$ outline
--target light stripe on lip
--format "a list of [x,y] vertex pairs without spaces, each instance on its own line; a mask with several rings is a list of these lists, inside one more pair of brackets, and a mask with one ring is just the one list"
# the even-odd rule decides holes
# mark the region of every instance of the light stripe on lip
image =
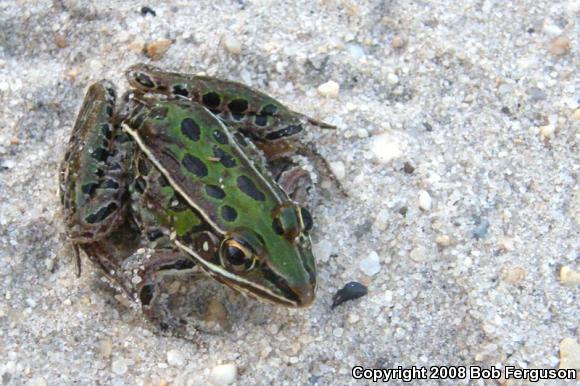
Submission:
[[[200,265],[211,272],[216,273],[221,278],[228,281],[228,285],[237,290],[243,293],[248,293],[260,299],[267,299],[278,304],[282,303],[294,307],[298,307],[297,303],[281,296],[264,287],[258,285],[228,271],[217,265],[211,264],[196,254],[193,250],[176,239],[173,241],[177,246],[196,259]],[[244,287],[249,287],[266,296],[261,297],[255,293],[248,290]],[[243,286],[237,285],[235,283],[243,284]]]

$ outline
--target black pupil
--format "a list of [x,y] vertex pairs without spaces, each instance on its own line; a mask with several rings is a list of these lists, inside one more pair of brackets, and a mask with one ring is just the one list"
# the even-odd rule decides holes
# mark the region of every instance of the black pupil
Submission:
[[226,253],[226,256],[230,263],[235,266],[240,266],[246,263],[246,257],[243,251],[240,249],[234,246],[228,246]]
[[313,223],[312,217],[310,213],[307,209],[303,208],[301,208],[301,214],[304,225],[304,227],[305,231],[309,231],[312,229]]

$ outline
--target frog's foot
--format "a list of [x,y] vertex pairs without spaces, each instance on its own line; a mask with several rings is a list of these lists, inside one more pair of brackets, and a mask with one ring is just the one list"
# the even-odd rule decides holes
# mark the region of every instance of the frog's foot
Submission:
[[185,332],[185,328],[186,322],[172,314],[169,305],[169,297],[165,289],[167,280],[166,277],[181,275],[189,275],[193,276],[200,272],[196,270],[193,260],[185,256],[181,252],[170,250],[158,252],[151,258],[139,274],[142,280],[137,290],[143,313],[150,321],[164,331],[175,331],[181,333]]

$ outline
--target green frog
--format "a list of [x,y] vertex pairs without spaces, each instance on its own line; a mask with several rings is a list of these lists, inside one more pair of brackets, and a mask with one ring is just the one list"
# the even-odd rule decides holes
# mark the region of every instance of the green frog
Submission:
[[[80,274],[79,250],[81,250],[111,278],[139,301],[146,317],[163,329],[178,327],[184,322],[172,316],[162,298],[164,278],[171,275],[191,275],[199,268],[218,281],[244,294],[288,307],[308,307],[315,298],[317,278],[309,233],[314,225],[310,212],[302,205],[311,185],[310,175],[289,157],[305,148],[296,140],[308,123],[325,128],[333,127],[293,111],[267,95],[240,83],[210,77],[168,72],[146,64],[135,64],[125,72],[132,89],[124,95],[117,109],[115,87],[105,79],[89,87],[75,124],[60,172],[60,195],[64,210],[66,231],[74,247]],[[144,246],[153,252],[139,268],[137,280],[129,280],[122,275],[121,263]]]

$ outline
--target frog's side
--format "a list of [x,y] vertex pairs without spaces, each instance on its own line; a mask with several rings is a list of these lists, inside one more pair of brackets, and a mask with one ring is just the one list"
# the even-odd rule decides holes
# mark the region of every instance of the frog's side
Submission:
[[162,327],[178,326],[158,297],[164,276],[178,274],[192,274],[195,264],[221,283],[246,294],[290,307],[308,306],[313,301],[316,287],[316,272],[308,234],[312,226],[311,214],[294,201],[303,199],[310,181],[307,174],[290,161],[288,156],[296,151],[292,137],[300,133],[307,122],[327,126],[288,109],[268,96],[241,84],[212,78],[165,72],[139,63],[126,72],[134,91],[125,97],[121,108],[116,113],[114,87],[106,81],[93,84],[89,89],[74,127],[60,175],[60,188],[67,232],[77,252],[80,248],[111,277],[131,293],[133,285],[119,274],[121,263],[140,246],[147,245],[155,251],[140,272],[142,280],[136,289],[146,316]]

